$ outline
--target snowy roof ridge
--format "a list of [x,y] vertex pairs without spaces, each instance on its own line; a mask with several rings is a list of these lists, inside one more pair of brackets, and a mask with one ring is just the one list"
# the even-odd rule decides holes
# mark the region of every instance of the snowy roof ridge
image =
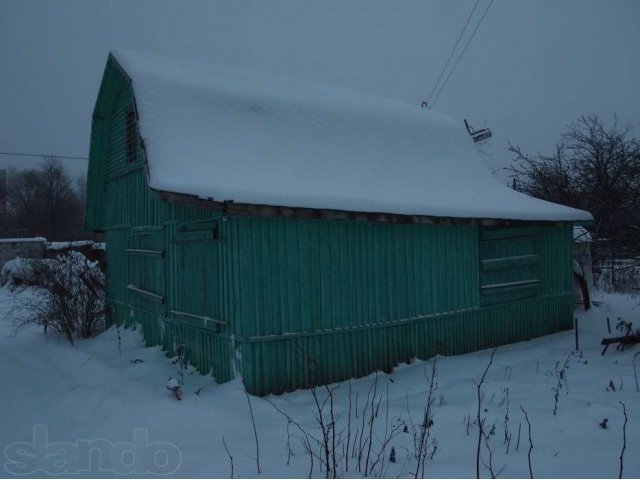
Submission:
[[496,179],[479,156],[463,126],[439,113],[400,102],[342,88],[274,75],[118,50],[111,53],[131,79],[139,116],[139,126],[147,154],[150,186],[159,190],[250,204],[428,216],[560,221],[592,220],[590,213],[532,198],[509,189]]

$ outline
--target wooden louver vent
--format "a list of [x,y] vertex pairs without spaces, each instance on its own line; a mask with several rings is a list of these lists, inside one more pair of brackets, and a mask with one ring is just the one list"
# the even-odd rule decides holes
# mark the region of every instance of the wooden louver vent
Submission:
[[196,241],[219,240],[219,226],[217,220],[206,220],[197,222],[185,223],[180,225],[177,230],[177,242],[192,242]]
[[135,161],[136,157],[137,138],[136,119],[135,113],[133,108],[130,108],[126,115],[126,159],[127,163]]
[[509,227],[505,228],[489,228],[481,230],[479,250],[480,250],[480,299],[481,305],[490,305],[533,297],[538,294],[540,286],[540,265],[541,261],[538,243],[538,230],[534,227]]

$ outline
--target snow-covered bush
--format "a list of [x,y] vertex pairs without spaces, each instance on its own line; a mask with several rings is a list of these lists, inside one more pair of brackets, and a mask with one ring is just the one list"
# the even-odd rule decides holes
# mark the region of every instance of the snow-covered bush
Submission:
[[72,251],[53,259],[39,259],[21,260],[29,272],[29,281],[21,288],[32,288],[34,295],[23,295],[20,307],[24,316],[20,321],[21,324],[36,324],[44,326],[45,334],[49,327],[64,335],[72,344],[75,338],[89,338],[104,329],[105,303],[105,277],[97,262],[92,262],[79,252]]
[[14,287],[31,283],[32,273],[30,266],[30,260],[17,257],[5,263],[0,274],[0,285],[5,286]]

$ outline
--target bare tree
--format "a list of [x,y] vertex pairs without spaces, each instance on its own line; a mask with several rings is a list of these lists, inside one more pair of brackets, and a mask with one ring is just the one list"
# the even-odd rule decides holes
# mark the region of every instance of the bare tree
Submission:
[[[636,249],[640,238],[640,141],[632,137],[630,128],[620,128],[615,121],[612,127],[607,129],[597,116],[583,116],[567,127],[567,131],[562,134],[554,153],[550,155],[530,155],[522,152],[520,147],[509,144],[509,150],[513,155],[514,162],[510,168],[516,189],[535,197],[586,210],[593,214],[595,221],[592,231],[596,239],[617,239],[622,249]],[[595,251],[596,256],[611,253]]]
[[83,213],[83,207],[84,201],[81,182],[76,187],[65,169],[55,157],[49,157],[40,169],[11,170],[8,175],[6,196],[7,200],[6,227],[7,231],[17,236],[44,236],[51,240],[63,240],[74,239],[82,235]]
[[24,283],[15,287],[23,291],[28,288],[33,290],[32,294],[19,295],[13,310],[8,313],[17,328],[34,324],[41,325],[46,333],[50,328],[65,336],[72,345],[75,338],[89,338],[104,329],[105,301],[105,277],[96,262],[91,262],[79,252],[70,252],[54,259],[37,259],[25,260],[27,274]]

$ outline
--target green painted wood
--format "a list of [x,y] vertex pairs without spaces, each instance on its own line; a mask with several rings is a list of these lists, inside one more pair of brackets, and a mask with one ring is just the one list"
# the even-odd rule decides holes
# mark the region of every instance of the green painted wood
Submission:
[[481,240],[484,241],[511,239],[523,237],[534,237],[538,235],[538,226],[530,226],[528,227],[493,228],[485,228],[481,229]]
[[540,256],[537,254],[531,254],[527,255],[523,255],[490,259],[481,261],[481,265],[482,271],[488,271],[509,269],[539,264],[540,260]]
[[[268,337],[243,344],[243,378],[248,391],[259,395],[289,391],[322,383],[342,381],[347,378],[364,376],[376,370],[389,371],[401,362],[409,362],[415,357],[426,359],[436,354],[453,355],[528,339],[566,329],[571,328],[572,295],[561,295],[436,315],[397,324],[391,324],[368,328],[329,332],[310,336],[298,336],[275,340]],[[286,361],[274,368],[273,358],[295,357],[295,369],[291,370]],[[346,354],[336,369],[334,360],[338,351]],[[327,351],[335,352],[333,356],[327,355]]]
[[[106,230],[109,320],[131,328],[140,325],[147,345],[160,345],[171,355],[184,343],[190,364],[223,382],[241,373],[248,390],[254,393],[280,392],[392,368],[397,363],[440,353],[454,354],[535,337],[571,327],[572,244],[570,224],[549,224],[510,228],[481,228],[473,224],[385,224],[360,221],[223,216],[206,210],[160,200],[158,193],[148,188],[144,146],[136,131],[135,158],[127,156],[127,116],[135,104],[128,78],[112,60],[106,69],[94,113],[88,185],[87,228]],[[126,288],[131,284],[163,298],[155,302]],[[203,325],[202,317],[220,320],[224,325]],[[163,252],[144,256],[135,252]]]
[[[476,252],[476,227],[469,225],[440,226],[436,225],[386,225],[335,221],[250,218],[229,218],[227,225],[236,223],[239,229],[229,230],[238,237],[228,236],[228,226],[223,226],[222,235],[225,248],[239,248],[242,307],[238,320],[244,324],[246,336],[277,334],[287,331],[308,331],[384,322],[404,318],[472,307],[476,298],[478,261],[470,262],[467,251]],[[450,242],[456,247],[446,248]]]
[[481,305],[490,305],[535,297],[540,293],[540,237],[545,235],[543,227],[480,228],[480,250],[481,270],[480,274],[481,290]]

